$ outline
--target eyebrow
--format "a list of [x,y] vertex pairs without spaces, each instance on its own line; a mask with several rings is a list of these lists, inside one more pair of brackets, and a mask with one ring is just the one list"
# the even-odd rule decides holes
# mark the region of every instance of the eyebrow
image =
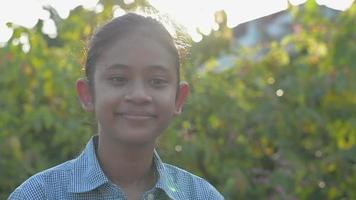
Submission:
[[160,71],[164,71],[165,72],[169,71],[168,67],[163,65],[150,65],[146,67],[149,69],[154,69]]
[[[110,70],[121,69],[125,69],[130,68],[130,65],[123,64],[119,63],[115,63],[115,64],[110,65],[104,69],[106,70]],[[153,64],[155,65],[149,65],[144,67],[148,69],[153,69],[161,71],[167,71],[169,70],[168,67],[164,66],[165,65]]]
[[108,65],[106,66],[105,70],[118,69],[125,69],[131,67],[128,65],[118,63],[114,63],[116,64]]

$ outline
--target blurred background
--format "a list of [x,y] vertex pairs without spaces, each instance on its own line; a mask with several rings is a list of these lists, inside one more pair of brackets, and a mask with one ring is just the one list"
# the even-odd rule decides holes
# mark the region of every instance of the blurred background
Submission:
[[181,50],[186,56],[182,68],[182,76],[191,86],[191,93],[182,116],[174,120],[166,134],[159,139],[159,151],[164,161],[186,169],[208,180],[228,199],[321,199],[356,199],[356,27],[356,6],[352,0],[331,1],[327,0],[231,1],[208,1],[108,0],[72,1],[42,0],[20,1],[0,0],[0,199],[5,199],[23,181],[37,172],[73,158],[81,152],[90,137],[96,133],[94,116],[82,111],[75,92],[75,81],[83,75],[82,69],[86,43],[96,28],[105,22],[128,11],[147,10],[161,12],[173,19],[186,32],[178,32],[177,36],[184,39],[185,46],[190,46],[189,51]]

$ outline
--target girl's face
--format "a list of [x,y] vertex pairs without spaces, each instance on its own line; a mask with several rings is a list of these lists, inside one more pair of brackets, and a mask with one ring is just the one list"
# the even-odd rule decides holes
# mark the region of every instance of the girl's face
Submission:
[[[126,144],[134,144],[153,143],[158,136],[166,129],[173,116],[180,113],[188,92],[188,84],[181,84],[177,92],[177,73],[173,55],[159,43],[152,39],[143,36],[139,33],[135,33],[118,40],[100,56],[96,62],[94,80],[94,94],[90,93],[87,88],[89,98],[86,98],[93,104],[85,109],[95,111],[99,127],[99,132],[101,136],[111,140],[118,140]],[[83,105],[86,104],[81,97]],[[79,88],[77,83],[78,93],[80,93]],[[89,87],[87,82],[85,87]]]

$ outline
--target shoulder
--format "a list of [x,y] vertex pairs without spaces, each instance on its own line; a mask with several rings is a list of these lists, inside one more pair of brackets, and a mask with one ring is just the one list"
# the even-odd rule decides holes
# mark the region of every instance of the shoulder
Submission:
[[168,164],[164,164],[166,171],[173,180],[172,180],[175,184],[180,190],[180,192],[184,192],[186,196],[192,199],[212,199],[217,200],[224,199],[222,195],[217,191],[217,189],[204,179],[185,170],[173,165]]
[[70,177],[71,171],[71,167],[72,161],[69,161],[43,171],[36,174],[32,176],[25,181],[13,191],[9,198],[10,200],[25,199],[48,199],[48,194],[50,191],[61,190],[65,189],[66,185],[68,185]]

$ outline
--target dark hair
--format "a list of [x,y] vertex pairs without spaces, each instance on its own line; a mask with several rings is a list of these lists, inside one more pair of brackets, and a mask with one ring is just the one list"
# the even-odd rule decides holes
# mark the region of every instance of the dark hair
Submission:
[[113,41],[126,36],[133,32],[138,31],[142,31],[145,33],[149,33],[149,37],[159,42],[174,56],[177,70],[178,84],[180,80],[180,58],[178,50],[175,45],[174,40],[170,34],[164,26],[157,20],[151,17],[147,17],[133,13],[128,13],[124,15],[116,18],[115,18],[107,23],[97,30],[89,42],[87,51],[87,55],[85,65],[85,73],[91,87],[93,89],[94,83],[94,79],[95,65],[98,59],[104,51],[109,47],[115,43]]

